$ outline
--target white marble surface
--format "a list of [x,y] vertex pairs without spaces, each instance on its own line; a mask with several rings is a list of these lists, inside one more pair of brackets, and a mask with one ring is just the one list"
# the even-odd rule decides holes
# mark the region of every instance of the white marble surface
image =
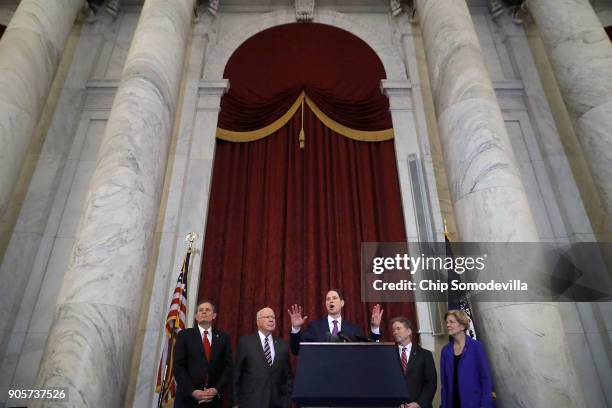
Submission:
[[[489,214],[494,214],[498,220],[496,227],[489,220],[481,221],[456,212],[460,235],[466,241],[511,240],[526,241],[537,240],[537,235],[515,160],[494,91],[483,61],[477,37],[465,2],[453,0],[450,4],[438,1],[425,1],[417,3],[423,34],[442,145],[444,152],[451,196],[456,211],[459,206],[469,212],[478,207]],[[493,194],[510,198],[505,206],[506,213],[499,208],[488,206],[500,201]],[[511,221],[518,217],[525,221],[521,224]],[[461,204],[461,200],[468,200],[471,204]]]
[[[485,343],[494,373],[495,390],[498,396],[498,407],[578,407],[587,406],[580,400],[575,397],[581,394],[578,388],[578,383],[566,336],[559,333],[562,323],[561,315],[557,304],[540,303],[499,304],[488,303],[477,311],[485,328],[480,337]],[[498,372],[503,364],[503,373]],[[569,371],[564,367],[572,367]]]
[[132,344],[137,332],[137,317],[132,313],[126,313],[124,308],[108,304],[80,303],[67,303],[60,305],[55,315],[42,359],[42,364],[38,379],[39,384],[49,387],[68,387],[69,402],[40,402],[30,406],[37,407],[67,406],[72,407],[119,407],[123,405]]
[[[171,148],[170,167],[164,189],[164,208],[159,217],[156,236],[158,250],[156,263],[153,276],[149,276],[150,297],[143,307],[145,311],[140,318],[140,337],[142,341],[128,391],[128,403],[141,407],[156,406],[157,396],[154,392],[157,371],[163,339],[163,328],[170,299],[186,249],[184,238],[187,232],[197,232],[200,238],[195,243],[196,248],[201,248],[203,240],[203,228],[197,226],[202,225],[206,212],[202,207],[202,200],[193,200],[199,195],[208,193],[211,164],[192,163],[203,154],[202,138],[214,137],[215,129],[208,133],[203,133],[201,115],[198,109],[199,85],[205,54],[214,25],[214,18],[207,14],[200,17],[190,41],[184,78],[181,110],[177,119],[179,123]],[[193,267],[190,272],[190,279],[199,272],[199,250],[192,255]],[[197,287],[190,286],[190,300],[197,298]],[[210,126],[216,127],[216,114]],[[218,95],[217,100],[217,113],[220,98]],[[185,217],[189,218],[188,222],[184,221]]]
[[558,0],[551,8],[551,2],[546,0],[529,0],[528,7],[546,47],[553,69],[566,104],[573,119],[576,132],[582,146],[608,217],[609,227],[612,223],[612,137],[612,45],[600,21],[588,0]]
[[[80,222],[72,255],[58,299],[58,308],[36,382],[40,386],[67,386],[74,398],[72,406],[114,407],[122,405],[126,395],[129,366],[136,333],[145,279],[157,218],[179,91],[188,32],[190,28],[193,0],[173,1],[147,0],[142,11],[103,138]],[[81,359],[72,358],[82,353]]]
[[[88,34],[85,26],[71,32],[54,81],[50,97],[41,120],[49,123],[39,128],[41,146],[29,150],[37,166],[28,180],[27,193],[22,202],[12,235],[7,234],[14,243],[5,254],[0,271],[0,281],[12,280],[13,285],[0,285],[0,297],[4,299],[6,308],[1,309],[6,316],[15,316],[15,324],[9,334],[12,347],[7,349],[2,365],[14,359],[7,381],[14,377],[22,385],[33,384],[39,363],[31,364],[32,359],[21,358],[20,354],[30,347],[29,355],[35,355],[30,345],[38,345],[39,359],[48,330],[44,333],[32,331],[28,324],[34,313],[34,318],[47,314],[46,319],[52,319],[57,293],[65,268],[57,279],[58,285],[43,283],[50,267],[56,263],[53,250],[61,219],[74,219],[78,222],[82,202],[76,207],[76,212],[72,214],[64,207],[72,185],[82,144],[77,136],[80,132],[78,126],[86,83],[95,62],[99,39]],[[41,245],[33,247],[30,241],[24,239],[22,232],[33,232],[42,235]],[[33,260],[30,264],[11,262],[15,257]],[[13,324],[13,319],[3,319],[2,324],[10,328]],[[49,291],[54,289],[52,302],[47,305]],[[28,341],[29,336],[35,336],[43,341]],[[44,304],[44,308],[36,307],[40,302]],[[67,261],[69,252],[62,259]],[[24,252],[32,255],[24,258]],[[11,307],[16,312],[10,313]],[[77,152],[73,152],[75,145]]]
[[[262,15],[255,13],[238,14],[241,23],[230,25],[232,29],[228,32],[220,33],[218,41],[222,46],[214,47],[207,55],[203,78],[212,80],[221,78],[227,62],[234,51],[248,38],[265,29],[284,24],[296,22],[293,8],[280,8]],[[399,55],[389,39],[379,33],[387,31],[384,19],[378,20],[378,24],[373,24],[366,18],[359,19],[350,14],[341,13],[329,8],[317,8],[313,22],[331,25],[347,31],[355,35],[367,43],[376,52],[384,67],[388,80],[399,80],[406,79],[406,73]],[[220,19],[224,18],[223,13],[219,13]]]
[[[422,29],[430,78],[448,177],[451,198],[457,219],[458,231],[462,241],[538,242],[538,235],[515,156],[483,57],[476,33],[465,0],[416,0],[417,8]],[[550,325],[539,321],[539,316],[529,312],[529,304],[501,306],[488,303],[475,306],[475,315],[485,334],[484,341],[491,362],[500,406],[542,406],[541,401],[559,401],[561,406],[581,406],[582,396],[575,386],[576,378],[573,367],[570,363],[568,346],[563,341],[563,330],[553,322],[560,322],[560,316],[554,305],[545,311]],[[503,323],[509,341],[500,341],[499,326]],[[506,356],[519,354],[521,363],[516,366]],[[516,390],[521,390],[520,399],[515,398]],[[538,375],[521,375],[530,371]],[[542,362],[533,356],[542,355]],[[561,355],[556,360],[550,354]]]
[[29,145],[32,139],[66,42],[74,21],[85,0],[59,0],[52,2],[44,0],[24,0],[20,4],[4,34],[0,46],[0,174],[4,174],[0,182],[0,216],[5,212],[7,204],[16,182]]
[[[566,154],[550,105],[547,99],[534,57],[527,41],[527,35],[524,28],[513,23],[510,16],[497,19],[501,35],[505,37],[510,53],[511,60],[516,67],[524,87],[526,106],[529,112],[529,122],[533,128],[537,145],[530,148],[530,154],[538,164],[544,171],[540,173],[536,167],[536,173],[550,182],[539,182],[543,189],[550,190],[553,196],[545,200],[549,215],[556,218],[560,217],[562,222],[552,222],[555,240],[575,241],[576,234],[589,234],[594,241],[593,231],[578,189],[577,182]],[[532,154],[534,150],[538,150],[541,154],[537,155]]]

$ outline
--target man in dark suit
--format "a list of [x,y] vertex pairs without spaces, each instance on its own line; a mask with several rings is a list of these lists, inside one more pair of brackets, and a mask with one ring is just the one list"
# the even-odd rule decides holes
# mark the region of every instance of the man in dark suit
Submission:
[[437,375],[432,354],[430,351],[412,344],[412,324],[406,317],[396,317],[391,320],[392,332],[394,338],[398,346],[398,353],[409,394],[409,400],[402,404],[400,408],[431,408],[433,399],[437,388]]
[[174,408],[193,407],[200,407],[204,402],[206,407],[221,408],[222,404],[221,392],[231,378],[232,362],[230,338],[227,334],[212,328],[212,323],[216,317],[216,306],[209,300],[200,301],[197,307],[196,318],[197,326],[183,330],[178,334],[175,346],[173,368],[177,386]]
[[241,337],[238,344],[233,374],[234,382],[234,407],[245,408],[286,408],[290,407],[291,381],[291,371],[288,345],[284,340],[272,336],[276,323],[274,311],[270,308],[266,307],[256,313],[258,332]]
[[[322,342],[340,340],[359,340],[360,337],[364,338],[363,333],[360,327],[347,321],[342,319],[342,309],[344,306],[344,299],[341,293],[338,289],[331,289],[326,293],[325,303],[328,314],[326,318],[313,321],[308,327],[303,335],[301,333],[301,328],[309,316],[302,316],[302,307],[295,304],[288,310],[291,320],[291,350],[293,354],[297,355],[299,351],[300,342]],[[371,326],[370,339],[377,340],[381,339],[380,328],[380,324],[383,313],[384,312],[378,304],[373,307],[371,318]]]

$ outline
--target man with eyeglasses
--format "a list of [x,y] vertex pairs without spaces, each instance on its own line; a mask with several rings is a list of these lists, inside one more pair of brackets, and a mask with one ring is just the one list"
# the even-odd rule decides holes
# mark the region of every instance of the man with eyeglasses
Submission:
[[291,373],[289,353],[289,347],[286,341],[271,335],[276,327],[276,320],[274,312],[271,308],[267,307],[258,311],[256,317],[258,332],[241,337],[238,344],[234,368],[234,407],[245,408],[286,408],[290,407],[291,383]]

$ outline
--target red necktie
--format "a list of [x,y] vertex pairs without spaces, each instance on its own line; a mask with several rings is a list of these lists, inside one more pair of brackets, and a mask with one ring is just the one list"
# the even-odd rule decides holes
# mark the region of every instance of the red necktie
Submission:
[[408,361],[407,357],[406,348],[407,347],[403,347],[402,349],[401,358],[402,369],[404,374],[406,374]]
[[210,363],[211,351],[211,345],[208,339],[208,332],[209,331],[205,330],[204,331],[202,339],[206,358]]

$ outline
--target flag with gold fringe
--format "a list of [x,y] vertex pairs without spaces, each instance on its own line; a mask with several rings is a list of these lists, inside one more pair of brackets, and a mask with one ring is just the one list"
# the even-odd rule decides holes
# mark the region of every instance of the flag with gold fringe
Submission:
[[177,281],[170,304],[166,319],[165,326],[164,346],[160,360],[157,376],[156,387],[156,393],[159,394],[157,407],[163,407],[170,406],[174,399],[176,391],[176,387],[173,370],[173,362],[174,344],[178,333],[186,327],[187,287],[187,281],[189,264],[191,253],[191,246],[187,251]]

